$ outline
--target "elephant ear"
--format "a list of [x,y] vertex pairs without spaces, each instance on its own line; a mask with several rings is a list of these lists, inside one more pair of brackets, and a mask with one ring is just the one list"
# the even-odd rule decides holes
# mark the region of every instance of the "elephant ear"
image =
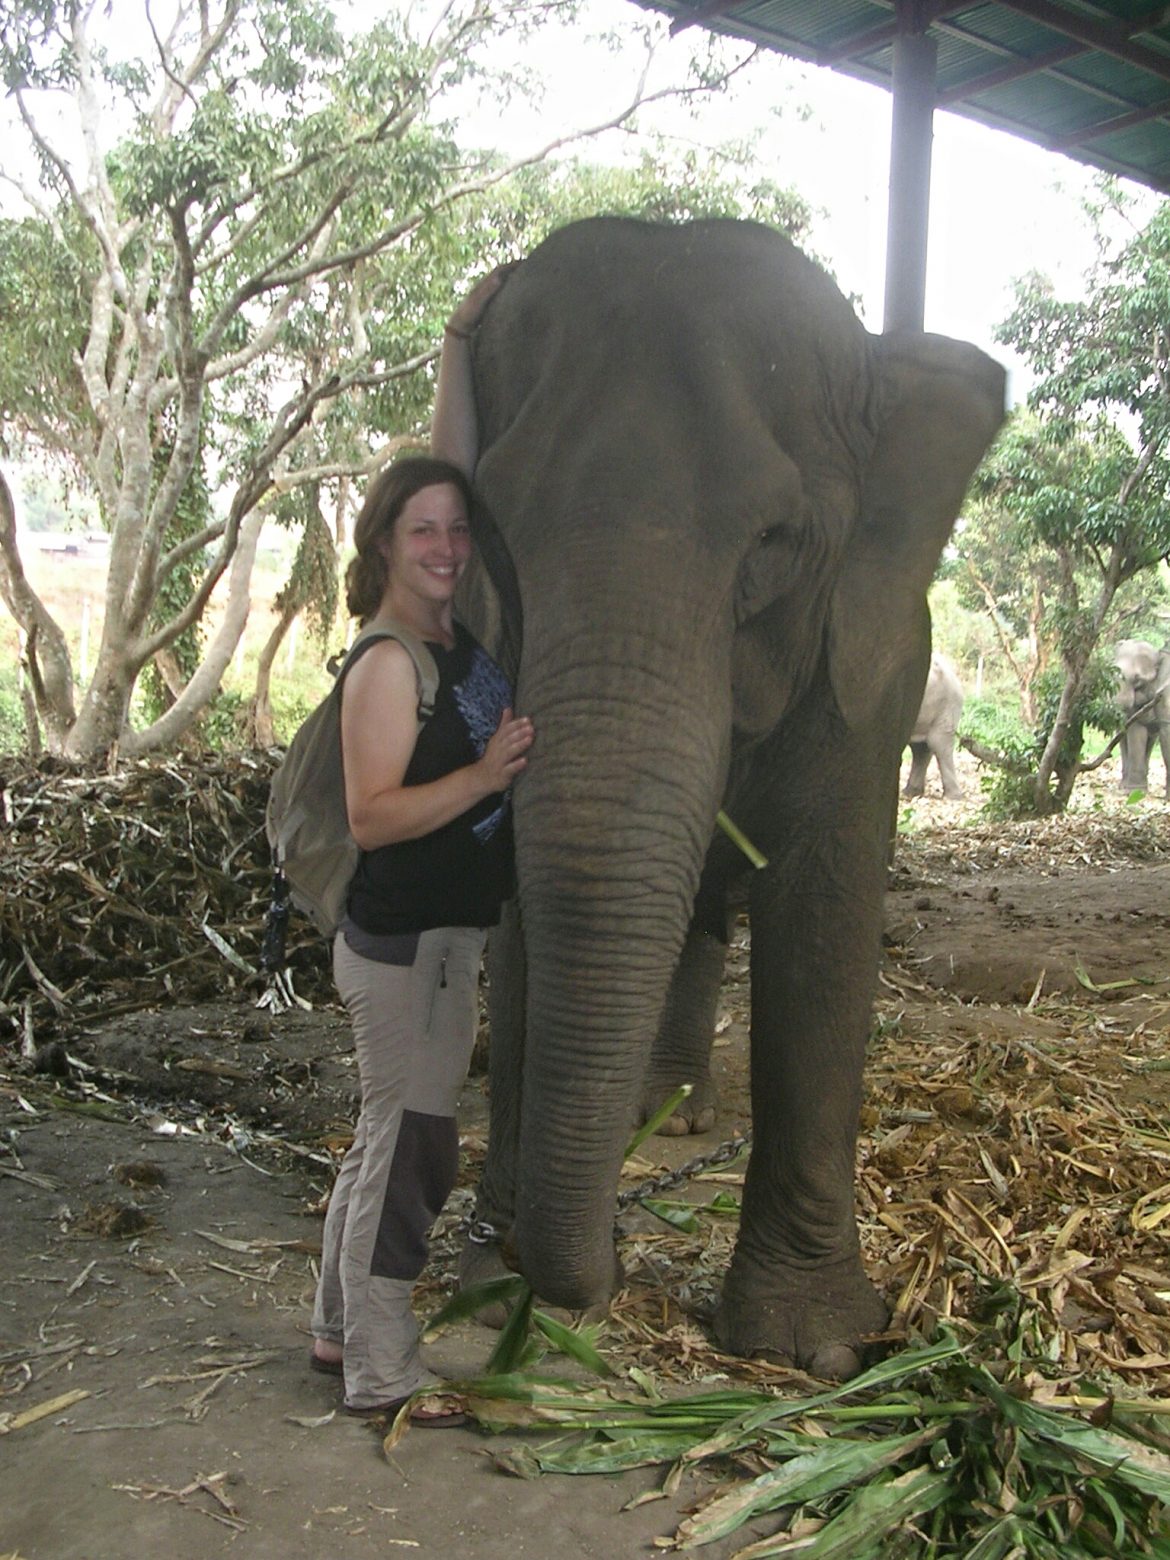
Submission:
[[875,338],[877,428],[872,454],[862,475],[859,518],[845,549],[829,609],[829,669],[837,704],[849,725],[861,724],[892,684],[915,664],[920,653],[926,594],[975,469],[1004,419],[1004,369],[976,348],[940,336],[895,334]]
[[460,581],[457,602],[459,616],[514,684],[518,675],[522,640],[522,618],[519,587],[511,554],[493,517],[481,499],[476,500],[471,518],[475,548],[470,565]]

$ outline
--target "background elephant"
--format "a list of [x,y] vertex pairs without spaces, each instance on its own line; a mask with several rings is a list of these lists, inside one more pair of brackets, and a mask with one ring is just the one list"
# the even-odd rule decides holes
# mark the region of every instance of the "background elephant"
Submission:
[[907,797],[919,797],[925,793],[927,769],[932,755],[937,763],[944,796],[949,799],[962,799],[963,791],[954,765],[954,746],[964,700],[963,688],[954,664],[939,652],[932,652],[928,677],[922,701],[909,738],[912,756],[911,766],[903,794]]
[[1121,790],[1127,793],[1147,789],[1149,758],[1155,742],[1159,742],[1166,773],[1166,795],[1170,799],[1170,645],[1159,651],[1149,641],[1125,640],[1117,648],[1115,663],[1119,674],[1118,703],[1126,720],[1137,711],[1143,711],[1126,726],[1121,745],[1122,757]]
[[[643,1099],[705,1074],[731,896],[750,894],[753,1140],[737,1244],[715,1323],[727,1350],[780,1357],[829,1376],[857,1370],[864,1336],[884,1327],[887,1311],[861,1267],[853,1197],[855,1138],[900,757],[925,685],[930,651],[925,594],[971,473],[1002,419],[1003,371],[976,349],[934,336],[871,337],[830,280],[784,239],[759,225],[714,221],[670,228],[597,218],[556,231],[506,283],[475,338],[476,389],[482,427],[480,549],[492,589],[468,615],[518,676],[517,708],[533,716],[538,740],[514,797],[519,899],[491,939],[491,1134],[477,1214],[509,1237],[524,1272],[546,1302],[582,1309],[607,1300],[620,1275],[613,1243],[614,1196],[629,1128]],[[713,824],[721,804],[771,861],[756,873]],[[499,1270],[499,1250],[473,1243],[464,1254],[465,1280]]]

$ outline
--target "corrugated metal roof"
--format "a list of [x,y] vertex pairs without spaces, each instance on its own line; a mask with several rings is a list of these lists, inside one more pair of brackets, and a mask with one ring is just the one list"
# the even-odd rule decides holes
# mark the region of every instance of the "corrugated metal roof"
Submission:
[[890,88],[894,40],[906,17],[914,13],[938,42],[937,105],[1170,195],[1170,6],[1134,0],[1000,0],[996,3],[956,4],[941,0],[885,0],[731,0],[637,0],[641,5],[671,15],[677,28],[698,24]]

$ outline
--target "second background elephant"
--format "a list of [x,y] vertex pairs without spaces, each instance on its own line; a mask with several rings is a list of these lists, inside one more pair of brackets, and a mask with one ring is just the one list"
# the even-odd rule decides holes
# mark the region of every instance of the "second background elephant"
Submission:
[[1156,744],[1160,746],[1165,772],[1166,797],[1170,799],[1170,645],[1159,650],[1151,642],[1129,639],[1118,645],[1115,660],[1119,676],[1118,703],[1127,723],[1122,738],[1122,767],[1120,786],[1123,792],[1147,791],[1150,756]]
[[911,799],[925,795],[928,768],[932,757],[937,764],[944,797],[955,800],[963,798],[963,789],[956,770],[954,759],[957,732],[964,703],[964,691],[953,661],[935,650],[932,654],[925,692],[909,738],[912,760],[903,795]]

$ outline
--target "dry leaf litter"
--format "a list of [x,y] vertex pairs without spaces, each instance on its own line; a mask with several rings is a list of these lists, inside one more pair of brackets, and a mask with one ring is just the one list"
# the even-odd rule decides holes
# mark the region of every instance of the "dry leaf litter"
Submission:
[[[1170,1135],[1160,1077],[1167,1067],[1170,985],[1139,993],[1146,1007],[1117,1021],[1088,977],[1083,1000],[1039,1001],[1053,1024],[1045,1040],[1005,1039],[999,1030],[924,1036],[907,1019],[914,1008],[954,1000],[916,980],[912,962],[893,947],[884,966],[869,1058],[859,1151],[858,1197],[865,1265],[893,1305],[892,1340],[921,1340],[948,1326],[959,1339],[974,1333],[1003,1293],[1028,1306],[1034,1345],[1047,1362],[1043,1394],[1075,1396],[1084,1386],[1153,1404],[1170,1396]],[[153,1004],[192,1002],[229,992],[254,1001],[270,875],[261,819],[271,763],[261,757],[134,764],[109,777],[11,767],[0,783],[0,1090],[29,1090],[32,1065],[60,1037],[67,1044],[85,1022]],[[642,1211],[622,1217],[622,1255],[630,1282],[612,1306],[603,1341],[616,1370],[650,1375],[668,1390],[730,1383],[805,1391],[810,1383],[783,1366],[729,1359],[715,1351],[704,1328],[733,1244],[742,1164],[697,1177],[659,1201],[672,1224]],[[1036,872],[1170,860],[1170,815],[1114,808],[1031,823],[930,828],[901,839],[896,871],[920,882],[1007,865]],[[441,1223],[422,1305],[434,1307],[451,1288],[458,1217],[468,1210],[482,1143],[469,1137],[464,1184]],[[307,923],[294,921],[288,955],[298,993],[318,1003],[331,999],[324,948]],[[739,927],[729,959],[723,1011],[735,1023],[747,1020],[747,929]],[[654,1139],[626,1166],[626,1185],[657,1169]],[[36,1088],[68,1095],[76,1080],[42,1064]],[[334,1136],[311,1155],[318,1167],[336,1158],[345,1141]],[[117,1104],[117,1084],[107,1084],[103,1099]]]

